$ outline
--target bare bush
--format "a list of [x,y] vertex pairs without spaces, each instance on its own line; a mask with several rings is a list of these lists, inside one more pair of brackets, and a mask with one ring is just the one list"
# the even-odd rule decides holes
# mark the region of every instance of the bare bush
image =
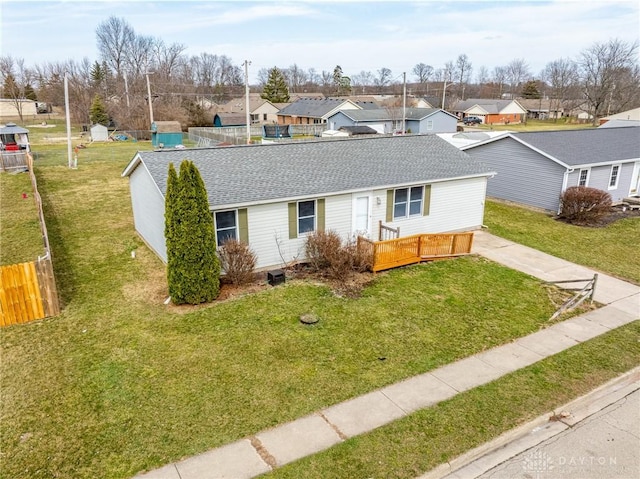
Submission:
[[611,211],[612,201],[611,195],[605,191],[594,188],[582,186],[568,188],[560,197],[561,205],[559,217],[560,217],[571,223],[583,225],[596,224]]
[[307,236],[305,244],[305,253],[308,263],[312,270],[319,272],[328,268],[332,263],[336,263],[338,252],[341,249],[342,241],[339,235],[334,231],[315,231]]
[[346,281],[353,273],[366,271],[371,265],[371,258],[367,251],[357,248],[357,244],[355,240],[351,239],[344,244],[338,234],[334,231],[316,231],[308,236],[305,245],[305,250],[308,263],[312,270],[325,275],[330,279],[335,280]]
[[257,260],[257,256],[246,243],[233,239],[227,239],[219,249],[219,254],[222,267],[225,273],[225,277],[234,285],[244,285],[252,282],[255,276],[254,272]]

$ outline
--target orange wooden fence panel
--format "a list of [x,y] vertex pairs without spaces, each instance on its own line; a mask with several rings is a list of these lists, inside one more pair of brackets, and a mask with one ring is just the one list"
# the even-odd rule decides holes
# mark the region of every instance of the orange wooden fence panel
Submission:
[[45,317],[45,314],[35,262],[0,266],[0,326],[5,326],[27,322]]

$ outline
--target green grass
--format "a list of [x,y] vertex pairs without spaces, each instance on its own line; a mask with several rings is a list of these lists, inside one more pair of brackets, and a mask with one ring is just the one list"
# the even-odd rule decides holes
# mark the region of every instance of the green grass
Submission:
[[[122,478],[234,440],[523,335],[545,326],[554,308],[543,285],[528,276],[476,257],[423,265],[380,274],[358,299],[337,298],[325,287],[296,281],[239,299],[198,308],[168,308],[161,303],[166,296],[163,264],[144,246],[133,230],[128,180],[119,175],[133,154],[132,145],[121,143],[86,149],[76,171],[66,167],[65,149],[33,148],[44,152],[35,169],[45,208],[58,287],[65,309],[59,317],[0,330],[3,352],[1,368],[2,412],[0,428],[4,454],[12,460],[2,466],[7,477],[99,477]],[[308,327],[298,323],[299,316],[310,311],[321,318],[319,324]]]
[[486,201],[485,222],[491,233],[530,247],[635,283],[640,285],[640,255],[638,255],[638,240],[640,229],[640,218],[629,218],[617,221],[605,227],[594,228],[571,225],[556,220],[544,213],[496,201]]
[[640,320],[630,324],[482,386],[461,394],[427,409],[422,410],[374,431],[348,440],[327,450],[285,466],[260,477],[271,478],[316,478],[320,479],[345,478],[414,478],[507,431],[554,409],[640,364]]
[[[1,329],[0,397],[0,440],[3,445],[2,476],[12,479],[46,477],[123,478],[238,439],[336,403],[540,329],[554,310],[545,288],[531,277],[476,257],[432,263],[383,273],[357,299],[337,298],[324,286],[297,281],[237,299],[196,308],[163,306],[166,290],[163,265],[143,244],[133,229],[128,180],[119,175],[136,150],[151,147],[147,142],[97,144],[81,151],[77,169],[67,168],[65,145],[35,145],[38,183],[43,199],[57,282],[64,309],[57,318]],[[321,322],[305,327],[297,320],[302,313],[315,313]]]
[[4,265],[34,261],[45,253],[43,238],[41,233],[36,202],[32,190],[31,181],[28,172],[18,173],[0,172],[0,265]]

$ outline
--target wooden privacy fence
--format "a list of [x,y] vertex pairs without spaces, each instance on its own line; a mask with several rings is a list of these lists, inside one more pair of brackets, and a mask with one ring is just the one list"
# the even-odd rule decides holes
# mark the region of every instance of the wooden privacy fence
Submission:
[[462,233],[440,234],[420,234],[389,240],[374,242],[362,237],[358,237],[357,244],[358,248],[366,248],[372,258],[372,271],[375,272],[420,262],[469,254],[471,251],[473,239],[473,232],[466,232]]
[[33,169],[33,157],[27,152],[26,157],[34,197],[37,207],[45,253],[43,257],[39,257],[36,261],[31,262],[0,266],[0,327],[23,323],[56,315],[60,313],[60,306],[52,263],[47,230],[44,218],[42,202],[37,186],[37,182]]
[[51,260],[47,257],[40,258],[36,261],[10,265],[0,266],[0,326],[6,326],[23,323],[59,314],[59,305]]
[[28,156],[27,152],[21,151],[2,151],[0,154],[0,171],[5,171],[18,170],[27,168],[28,162]]

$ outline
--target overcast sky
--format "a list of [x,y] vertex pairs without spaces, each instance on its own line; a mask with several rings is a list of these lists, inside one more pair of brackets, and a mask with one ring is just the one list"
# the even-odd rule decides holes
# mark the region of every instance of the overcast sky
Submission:
[[250,77],[253,82],[258,69],[275,67],[286,68],[295,63],[304,70],[331,71],[339,64],[345,75],[355,75],[367,70],[374,75],[383,67],[391,70],[394,77],[399,79],[405,71],[409,81],[415,79],[411,71],[417,63],[425,63],[437,69],[464,53],[472,63],[475,73],[482,64],[489,69],[523,57],[535,75],[550,61],[563,57],[575,58],[580,52],[594,43],[616,38],[632,43],[638,41],[640,34],[640,0],[608,0],[504,1],[473,0],[396,1],[302,0],[288,2],[273,0],[251,1],[100,1],[0,1],[1,35],[0,54],[24,59],[27,66],[53,61],[81,60],[85,57],[92,61],[99,59],[96,46],[96,27],[112,16],[126,20],[137,34],[161,38],[167,44],[180,43],[187,47],[185,54],[196,55],[205,52],[229,57],[237,65],[250,60]]

